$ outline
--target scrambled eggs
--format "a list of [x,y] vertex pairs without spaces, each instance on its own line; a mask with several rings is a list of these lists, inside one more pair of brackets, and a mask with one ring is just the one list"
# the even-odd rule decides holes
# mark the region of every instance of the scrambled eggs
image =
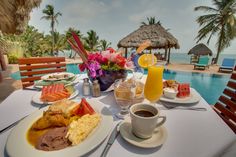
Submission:
[[95,114],[91,115],[87,114],[77,120],[75,120],[70,123],[68,131],[66,136],[72,143],[72,145],[76,145],[83,141],[90,133],[99,123],[101,120],[101,116],[99,114]]

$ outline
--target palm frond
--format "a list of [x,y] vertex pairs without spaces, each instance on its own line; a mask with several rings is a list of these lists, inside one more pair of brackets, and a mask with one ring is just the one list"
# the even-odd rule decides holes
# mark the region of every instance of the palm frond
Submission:
[[199,7],[195,7],[194,10],[197,11],[211,12],[217,12],[220,10],[207,6],[197,6]]
[[197,18],[197,22],[198,22],[200,26],[205,24],[206,23],[210,22],[208,21],[212,21],[216,20],[219,14],[207,14],[209,15],[204,15],[200,16]]
[[52,18],[49,16],[42,16],[41,19],[51,20],[50,19]]

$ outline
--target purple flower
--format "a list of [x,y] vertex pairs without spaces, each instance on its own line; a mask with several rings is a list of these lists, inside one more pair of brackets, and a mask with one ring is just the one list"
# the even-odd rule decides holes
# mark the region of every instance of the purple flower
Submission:
[[[95,78],[97,75],[97,71],[100,70],[101,70],[101,66],[100,65],[97,61],[94,61],[88,65],[88,69],[90,73],[91,77]],[[100,71],[99,74],[100,76]]]
[[103,70],[101,68],[99,71],[99,76],[102,76],[103,74]]

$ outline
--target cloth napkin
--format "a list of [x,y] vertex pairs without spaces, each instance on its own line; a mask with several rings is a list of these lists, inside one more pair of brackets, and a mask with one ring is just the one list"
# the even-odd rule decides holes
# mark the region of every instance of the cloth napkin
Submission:
[[65,80],[51,81],[40,80],[35,82],[35,86],[47,86],[48,85],[61,83],[65,85],[72,83],[76,78],[76,75],[75,77]]

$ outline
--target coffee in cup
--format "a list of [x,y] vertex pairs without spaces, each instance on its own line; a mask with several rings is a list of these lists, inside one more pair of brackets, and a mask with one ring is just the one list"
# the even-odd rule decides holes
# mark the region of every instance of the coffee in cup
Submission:
[[[148,138],[152,137],[153,132],[160,126],[165,123],[166,119],[166,117],[164,116],[160,116],[160,110],[156,107],[150,104],[140,103],[136,104],[135,104],[130,107],[130,113],[132,130],[133,134],[141,138]],[[162,119],[161,120],[161,121],[158,120]]]

